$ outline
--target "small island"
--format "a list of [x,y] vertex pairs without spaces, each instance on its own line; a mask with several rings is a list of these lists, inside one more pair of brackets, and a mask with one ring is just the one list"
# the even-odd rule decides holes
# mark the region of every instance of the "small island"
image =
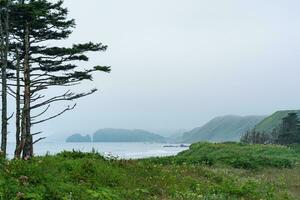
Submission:
[[100,129],[94,133],[92,138],[90,135],[74,134],[65,139],[67,143],[88,142],[143,142],[162,143],[166,143],[166,138],[162,136],[143,130],[139,130],[115,129]]
[[83,142],[92,142],[92,140],[90,135],[84,135],[86,136],[79,134],[74,134],[70,136],[66,139],[66,142],[70,143]]
[[115,129],[99,129],[93,136],[93,142],[150,142],[165,143],[167,139],[161,136],[144,130],[139,130]]

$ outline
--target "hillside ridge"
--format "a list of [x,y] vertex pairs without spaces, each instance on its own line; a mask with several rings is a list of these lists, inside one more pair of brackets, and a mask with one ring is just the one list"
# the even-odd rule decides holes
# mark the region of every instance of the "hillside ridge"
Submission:
[[260,116],[252,115],[248,116],[230,115],[225,115],[223,116],[219,116],[214,118],[207,123],[200,127],[195,128],[190,131],[185,133],[182,138],[182,141],[186,143],[192,143],[202,141],[220,142],[229,141],[239,141],[240,138],[247,130],[252,129],[261,121],[267,116]]

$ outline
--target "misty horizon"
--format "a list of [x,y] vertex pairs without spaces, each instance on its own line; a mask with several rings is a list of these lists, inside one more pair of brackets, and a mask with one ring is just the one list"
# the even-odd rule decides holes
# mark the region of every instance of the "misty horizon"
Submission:
[[[286,1],[259,1],[243,2],[231,0],[225,2],[213,1],[162,1],[141,2],[137,0],[130,0],[125,2],[90,0],[89,2],[65,0],[65,6],[70,10],[70,17],[76,20],[77,27],[70,39],[62,43],[66,45],[81,42],[101,42],[108,46],[108,51],[98,54],[91,54],[90,63],[112,66],[111,74],[96,74],[94,82],[82,85],[78,88],[88,90],[96,86],[100,91],[94,95],[78,100],[78,105],[75,110],[43,125],[44,135],[61,134],[84,133],[90,134],[101,128],[143,129],[151,131],[170,132],[180,129],[190,130],[203,125],[214,117],[228,115],[269,115],[278,110],[294,110],[300,108],[299,95],[294,92],[299,84],[300,43],[298,38],[300,31],[298,24],[300,17],[298,10],[300,2],[290,0]],[[13,113],[13,107],[8,111]],[[60,106],[54,112],[65,105]],[[33,128],[39,130],[38,126]]]

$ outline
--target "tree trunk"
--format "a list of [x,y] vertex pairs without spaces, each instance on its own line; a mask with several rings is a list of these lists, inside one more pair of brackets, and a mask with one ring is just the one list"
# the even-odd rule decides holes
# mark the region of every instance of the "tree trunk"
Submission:
[[1,143],[1,151],[3,152],[4,156],[6,156],[7,146],[7,132],[8,134],[7,127],[8,122],[7,115],[7,75],[6,73],[8,61],[9,41],[9,17],[7,9],[6,12],[4,21],[4,30],[2,24],[0,29],[1,33],[2,42],[1,47],[2,45],[2,66],[1,70],[2,88],[2,117],[1,136],[2,134]]
[[17,61],[16,68],[16,125],[16,141],[15,158],[19,159],[21,156],[21,151],[23,148],[21,145],[21,140],[20,135],[21,129],[20,122],[21,118],[20,107],[20,62],[19,51],[16,47],[16,57]]
[[[4,36],[2,22],[2,15],[0,11],[0,55],[1,73],[4,66]],[[1,132],[1,147],[0,156],[6,155],[4,153],[3,155],[2,142],[3,134],[5,133]],[[3,119],[2,121],[2,127],[3,125]],[[3,84],[2,85],[3,87]],[[3,104],[2,105],[3,107]]]
[[29,39],[29,27],[28,22],[25,26],[25,30],[24,45],[25,49],[24,66],[24,103],[22,121],[23,119],[23,124],[22,137],[26,138],[25,139],[23,151],[23,159],[25,159],[29,158],[33,156],[32,143],[31,127],[30,116],[30,99],[31,95],[30,86],[30,73],[29,54],[29,50],[30,46]]

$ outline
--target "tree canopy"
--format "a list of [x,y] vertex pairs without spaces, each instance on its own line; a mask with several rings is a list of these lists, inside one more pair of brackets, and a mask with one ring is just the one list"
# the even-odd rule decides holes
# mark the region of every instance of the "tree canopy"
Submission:
[[[31,127],[57,117],[75,108],[76,103],[72,103],[60,112],[52,114],[47,114],[53,104],[71,101],[90,95],[96,92],[97,88],[91,88],[81,92],[73,92],[72,87],[85,81],[93,81],[93,72],[110,72],[110,67],[101,65],[91,66],[88,65],[89,58],[87,53],[92,52],[106,52],[107,46],[100,43],[94,43],[89,41],[81,44],[74,44],[70,46],[62,46],[60,41],[68,39],[75,28],[75,19],[68,19],[68,9],[64,7],[62,0],[55,1],[45,0],[7,0],[1,2],[1,12],[5,12],[6,17],[1,17],[1,23],[6,25],[2,32],[1,43],[1,56],[2,76],[7,74],[9,79],[6,87],[2,77],[2,86],[8,90],[3,92],[12,96],[16,99],[16,121],[21,123],[16,123],[16,157],[20,157],[21,152],[23,152],[23,157],[31,157],[33,154],[33,144],[45,138],[40,137],[35,140],[32,137],[38,135],[42,132],[34,133],[31,132]],[[54,96],[50,96],[47,92],[50,88],[65,88],[65,91],[57,90],[61,92]],[[7,118],[7,113],[2,113],[3,116]],[[2,130],[2,137],[6,135]],[[7,62],[4,59],[6,54]],[[7,37],[3,36],[6,32]]]

